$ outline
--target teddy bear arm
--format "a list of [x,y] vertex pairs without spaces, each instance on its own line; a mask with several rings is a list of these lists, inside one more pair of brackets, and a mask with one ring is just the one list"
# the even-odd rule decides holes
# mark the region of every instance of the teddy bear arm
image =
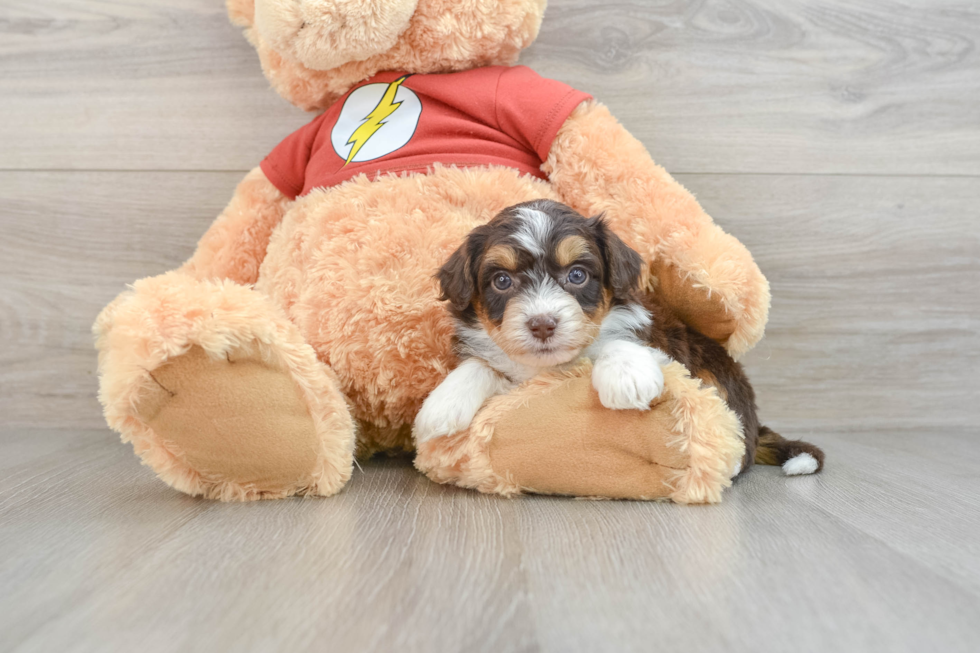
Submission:
[[665,391],[648,410],[611,410],[603,406],[591,385],[591,366],[587,365],[566,374],[543,375],[507,393],[488,400],[466,431],[419,442],[415,465],[432,480],[507,496],[529,493],[628,499],[669,499],[681,503],[713,503],[719,501],[745,451],[739,421],[714,390],[691,378],[683,366],[675,362],[664,367]]
[[543,168],[563,201],[588,216],[604,213],[611,227],[650,263],[649,275],[644,282],[647,288],[655,289],[686,323],[721,343],[736,357],[747,351],[762,337],[770,303],[769,285],[746,248],[739,241],[718,227],[699,205],[695,198],[650,157],[644,146],[617,121],[605,106],[591,101],[578,106],[560,128]]
[[260,168],[254,168],[239,184],[232,199],[200,240],[192,257],[179,270],[196,279],[225,279],[244,284],[255,284],[273,230],[281,221],[291,201],[271,183]]

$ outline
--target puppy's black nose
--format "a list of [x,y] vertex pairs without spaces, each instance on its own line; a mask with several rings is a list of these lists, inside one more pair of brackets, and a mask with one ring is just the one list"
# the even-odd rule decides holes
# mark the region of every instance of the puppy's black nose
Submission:
[[556,318],[546,315],[541,315],[530,318],[527,323],[528,328],[536,339],[543,341],[546,340],[554,334],[557,324]]

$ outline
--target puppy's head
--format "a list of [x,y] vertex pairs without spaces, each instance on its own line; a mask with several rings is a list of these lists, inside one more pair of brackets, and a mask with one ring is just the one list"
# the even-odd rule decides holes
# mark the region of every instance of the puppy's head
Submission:
[[642,258],[609,229],[601,216],[587,219],[565,205],[548,200],[538,200],[507,208],[487,224],[474,230],[438,273],[444,300],[449,300],[452,314],[467,327],[484,329],[512,361],[541,368],[574,360],[596,337],[603,318],[612,307],[631,301],[641,273]]

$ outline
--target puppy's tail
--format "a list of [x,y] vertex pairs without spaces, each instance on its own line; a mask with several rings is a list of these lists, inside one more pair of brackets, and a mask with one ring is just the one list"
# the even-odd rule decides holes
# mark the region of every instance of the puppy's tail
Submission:
[[800,440],[787,440],[767,427],[762,425],[759,429],[759,437],[754,460],[756,464],[781,466],[786,475],[800,475],[817,473],[822,470],[824,461],[824,452],[816,446]]

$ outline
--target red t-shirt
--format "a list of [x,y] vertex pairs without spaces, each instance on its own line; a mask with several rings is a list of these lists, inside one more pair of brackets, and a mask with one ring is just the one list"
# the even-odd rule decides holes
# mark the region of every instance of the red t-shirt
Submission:
[[427,170],[434,162],[462,167],[501,165],[543,178],[540,168],[561,125],[576,106],[591,97],[560,82],[542,78],[528,68],[495,66],[448,74],[410,75],[397,72],[382,72],[349,92],[322,114],[284,140],[260,164],[265,175],[281,192],[293,199],[315,188],[332,187],[362,172],[375,179],[379,174]]

